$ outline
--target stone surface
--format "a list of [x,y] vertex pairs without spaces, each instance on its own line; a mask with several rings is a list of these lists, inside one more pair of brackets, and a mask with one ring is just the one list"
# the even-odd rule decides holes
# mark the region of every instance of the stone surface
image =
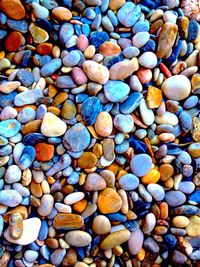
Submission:
[[120,197],[114,189],[106,187],[103,191],[102,190],[99,194],[97,204],[99,209],[103,214],[114,213],[120,210],[120,209],[122,205],[122,201]]

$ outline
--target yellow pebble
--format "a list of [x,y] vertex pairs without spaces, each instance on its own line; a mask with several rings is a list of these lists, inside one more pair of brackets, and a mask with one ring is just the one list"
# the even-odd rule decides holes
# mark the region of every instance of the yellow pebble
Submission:
[[143,261],[145,257],[145,253],[146,254],[144,249],[142,247],[141,249],[137,255],[136,254],[136,258],[140,261]]
[[147,185],[153,183],[157,183],[160,178],[160,174],[158,170],[154,168],[150,170],[146,175],[141,178],[142,182],[142,183]]

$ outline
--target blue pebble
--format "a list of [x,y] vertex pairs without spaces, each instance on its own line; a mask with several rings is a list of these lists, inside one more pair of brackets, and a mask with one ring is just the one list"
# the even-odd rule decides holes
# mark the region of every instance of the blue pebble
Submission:
[[88,97],[88,95],[83,93],[81,94],[76,95],[75,101],[76,99],[76,103],[80,103],[84,102],[84,99],[85,101]]
[[91,27],[93,29],[98,30],[101,24],[102,18],[101,14],[97,14],[97,15],[93,21]]
[[123,224],[129,231],[133,232],[136,231],[139,227],[137,220],[129,220],[131,221],[127,221]]
[[42,6],[48,8],[46,9],[50,10],[58,6],[57,2],[53,0],[43,0],[41,3]]
[[6,25],[7,19],[7,18],[5,14],[1,12],[0,13],[0,24],[4,25],[5,23]]
[[99,6],[95,6],[95,12],[97,15],[101,14],[101,10],[100,10]]
[[115,27],[118,26],[118,21],[117,17],[113,11],[111,10],[110,9],[107,13],[108,16],[110,20],[114,27],[115,25]]
[[132,27],[138,20],[141,14],[141,9],[139,5],[135,5],[134,3],[130,2],[125,2],[125,4],[119,9],[117,13],[117,17],[120,23],[126,27]]
[[117,212],[119,213],[106,214],[106,216],[110,221],[125,222],[127,219],[125,215],[121,213]]
[[40,67],[42,67],[47,64],[51,62],[52,59],[51,56],[47,55],[43,56],[39,56],[39,63]]
[[191,96],[185,100],[184,104],[183,105],[184,108],[186,109],[190,109],[196,106],[199,100],[197,96],[196,95],[192,95],[194,96]]
[[62,142],[61,138],[57,137],[50,137],[49,139],[48,137],[48,142],[52,144],[60,144]]
[[156,44],[154,40],[150,39],[144,46],[140,48],[140,50],[142,53],[150,51],[150,52],[154,52],[156,49]]
[[101,0],[102,3],[100,8],[102,12],[105,12],[108,8],[109,4],[109,0]]
[[196,190],[195,192],[190,195],[188,199],[190,203],[192,203],[194,205],[199,205],[200,203],[200,190]]
[[39,247],[35,242],[32,242],[32,243],[28,245],[28,249],[35,251],[38,251],[40,249],[40,245]]
[[192,42],[197,38],[199,30],[199,26],[198,22],[197,22],[194,20],[190,20],[188,28],[188,35],[187,40],[190,42]]
[[5,120],[0,122],[0,135],[4,137],[9,138],[14,136],[19,132],[21,128],[21,124],[15,119],[8,119],[10,120]]
[[81,109],[81,114],[83,118],[88,124],[93,125],[96,121],[97,117],[101,110],[101,104],[98,98],[94,96],[86,99],[83,103]]
[[26,33],[28,30],[28,24],[26,20],[14,20],[8,19],[7,21],[7,25],[12,29],[18,31],[22,33]]
[[47,260],[49,260],[51,252],[47,246],[45,245],[43,245],[40,250],[40,254]]
[[43,119],[43,118],[47,111],[47,107],[43,104],[42,104],[40,105],[39,105],[36,111],[36,119]]
[[19,122],[24,124],[31,121],[35,120],[36,114],[34,109],[30,108],[27,107],[27,108],[22,109],[18,114],[17,119]]
[[23,142],[24,145],[29,146],[33,146],[40,142],[44,141],[45,139],[45,138],[42,134],[38,133],[31,133],[26,135],[25,135],[22,142]]
[[23,55],[22,62],[21,63],[23,67],[29,67],[30,66],[30,62],[32,54],[33,53],[29,50],[26,50]]
[[115,64],[123,60],[123,57],[121,53],[119,54],[121,55],[116,55],[108,56],[104,59],[103,64],[109,69]]
[[168,143],[166,144],[167,146],[167,150],[168,148],[167,153],[167,154],[172,155],[178,155],[182,153],[182,149],[178,147],[178,145],[174,143]]
[[0,30],[0,40],[1,40],[7,36],[7,31],[5,30]]
[[126,100],[121,103],[120,104],[120,111],[124,114],[129,114],[131,113],[139,106],[140,102],[140,101],[143,97],[143,95],[142,94],[138,92],[133,92],[135,93],[131,93]]
[[33,84],[34,80],[33,74],[29,71],[25,69],[20,69],[17,73],[16,78],[17,76],[17,78],[22,84],[23,85],[27,87]]
[[50,33],[53,33],[55,31],[51,23],[46,19],[37,19],[36,22],[37,25],[43,29]]
[[73,172],[67,179],[68,184],[73,185],[78,183],[79,179],[79,173],[77,172]]
[[179,40],[177,46],[172,49],[172,53],[171,54],[165,61],[167,65],[171,65],[175,60],[176,62],[176,58],[177,59],[182,47],[183,41],[181,40]]
[[42,241],[43,241],[47,238],[48,234],[48,225],[47,221],[43,220],[41,222],[41,227],[39,233],[38,239]]
[[120,165],[124,165],[126,162],[126,158],[120,155],[117,155],[115,159],[116,162]]
[[133,27],[133,33],[135,33],[135,34],[139,32],[148,32],[150,27],[149,28],[149,23],[146,21],[138,21]]
[[0,148],[0,156],[6,156],[11,154],[12,152],[12,147],[9,143],[8,145],[6,145]]
[[115,145],[115,152],[119,154],[123,154],[128,150],[129,146],[129,142],[126,140],[124,140],[121,144]]
[[98,50],[100,46],[100,45],[109,40],[109,37],[107,33],[103,31],[101,32],[97,32],[97,31],[93,33],[90,38],[90,44],[96,46],[94,47]]
[[94,19],[96,15],[95,11],[91,8],[87,8],[84,12],[84,16],[86,16],[89,20],[93,20]]
[[140,153],[147,153],[147,147],[145,143],[133,137],[133,134],[129,140],[130,144],[130,146],[134,148],[135,152]]
[[191,128],[192,124],[192,118],[186,111],[182,111],[179,116],[179,118],[180,124],[184,132],[188,132]]
[[[80,36],[82,33],[81,26],[76,24],[74,27],[75,32],[77,36]],[[84,21],[84,23],[85,23],[85,22]]]
[[69,8],[71,8],[72,4],[73,3],[69,0],[63,0],[63,5]]
[[83,24],[82,26],[82,30],[83,34],[87,35],[85,36],[88,37],[89,37],[91,30],[89,25],[87,24]]
[[187,55],[189,55],[193,52],[194,48],[194,47],[193,43],[189,42],[191,43],[188,43],[187,48]]
[[62,63],[61,59],[60,58],[56,58],[49,61],[49,62],[43,65],[40,71],[41,75],[45,77],[49,76],[53,74],[55,72],[61,67]]
[[35,158],[36,152],[34,148],[35,147],[29,146],[25,146],[25,147],[19,160],[19,165],[20,169],[24,170],[29,168],[32,164]]
[[68,40],[74,35],[74,28],[72,24],[68,23],[64,23],[61,27],[60,29],[59,36],[59,37],[61,44],[65,45]]
[[169,249],[172,249],[176,246],[177,240],[175,236],[171,234],[169,234],[165,236],[164,239],[165,243]]
[[102,107],[102,111],[110,112],[111,111],[113,107],[113,103],[108,103]]

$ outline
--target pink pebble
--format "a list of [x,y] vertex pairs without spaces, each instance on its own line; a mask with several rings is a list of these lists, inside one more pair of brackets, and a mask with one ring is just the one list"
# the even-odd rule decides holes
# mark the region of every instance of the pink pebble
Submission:
[[77,67],[74,67],[72,71],[72,76],[73,80],[77,85],[81,85],[86,83],[87,81],[87,77],[81,68]]
[[81,35],[80,35],[77,41],[77,47],[80,51],[84,52],[82,51],[86,51],[84,50],[89,46],[89,42],[87,37],[83,34]]

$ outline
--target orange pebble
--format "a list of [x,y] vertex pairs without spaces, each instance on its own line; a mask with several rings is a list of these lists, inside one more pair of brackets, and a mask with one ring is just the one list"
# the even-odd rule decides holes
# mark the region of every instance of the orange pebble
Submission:
[[51,160],[53,158],[54,152],[54,146],[50,144],[44,143],[38,143],[38,145],[37,143],[35,147],[36,153],[36,159],[39,161],[45,162]]
[[170,71],[164,64],[164,63],[161,62],[160,64],[160,68],[164,75],[164,76],[168,78],[172,76],[171,72]]
[[150,109],[157,108],[160,106],[162,99],[162,91],[159,89],[153,86],[149,86],[148,89],[147,93],[147,97],[146,102],[147,100],[147,105]]
[[160,218],[164,220],[167,219],[168,215],[168,204],[166,202],[162,202],[159,207],[160,209]]
[[111,171],[116,175],[119,169],[119,167],[116,163],[112,163],[111,165],[106,168],[106,169]]
[[145,84],[149,82],[152,78],[152,72],[151,70],[146,68],[140,67],[138,71],[137,70],[136,74],[142,84]]
[[146,253],[144,249],[142,247],[141,249],[137,255],[136,254],[136,258],[140,261],[143,261],[145,257]]
[[78,202],[73,205],[73,208],[76,212],[81,213],[84,211],[87,205],[87,201],[84,199],[82,199],[82,200]]
[[0,3],[0,9],[10,18],[15,20],[19,20],[25,17],[25,10],[20,0],[1,0]]
[[7,51],[12,52],[17,51],[22,44],[23,38],[22,34],[21,33],[17,31],[14,31],[10,33],[7,37],[5,43],[5,47]]
[[42,43],[38,45],[36,51],[37,49],[37,52],[41,55],[49,55],[51,53],[53,45],[50,43]]
[[105,57],[109,56],[114,55],[120,54],[121,50],[120,46],[112,42],[111,42],[107,41],[109,42],[105,42],[100,46],[99,51],[99,53],[103,55]]
[[160,174],[158,170],[154,168],[155,169],[151,169],[146,175],[141,178],[143,184],[147,185],[153,183],[157,183],[157,182],[160,178]]

